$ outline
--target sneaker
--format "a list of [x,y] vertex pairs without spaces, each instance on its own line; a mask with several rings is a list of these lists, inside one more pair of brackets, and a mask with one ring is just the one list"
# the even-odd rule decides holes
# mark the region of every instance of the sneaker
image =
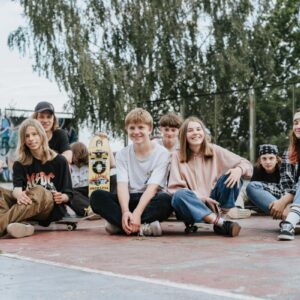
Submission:
[[34,226],[30,225],[32,224],[18,223],[10,223],[7,227],[7,233],[11,236],[15,238],[20,238],[33,235],[34,231]]
[[249,218],[251,215],[251,210],[247,209],[245,209],[237,207],[230,208],[226,215],[227,216],[232,219],[240,219]]
[[161,236],[162,234],[162,230],[159,221],[155,221],[151,223],[145,223],[141,225],[139,235],[142,236]]
[[223,225],[221,226],[214,225],[213,229],[215,233],[220,235],[229,236],[233,237],[238,236],[241,229],[241,226],[236,222],[228,221],[224,221]]
[[278,240],[294,240],[295,232],[295,230],[293,226],[290,222],[284,221],[280,223],[280,234],[278,236]]
[[85,210],[85,216],[84,216],[86,220],[90,220],[90,221],[94,220],[98,220],[101,219],[101,216],[93,212],[92,208],[90,207],[92,206],[89,206],[83,210]]
[[295,231],[295,235],[300,234],[300,223],[297,223],[294,229]]
[[120,228],[108,222],[106,222],[105,227],[106,232],[111,235],[117,234],[122,232]]

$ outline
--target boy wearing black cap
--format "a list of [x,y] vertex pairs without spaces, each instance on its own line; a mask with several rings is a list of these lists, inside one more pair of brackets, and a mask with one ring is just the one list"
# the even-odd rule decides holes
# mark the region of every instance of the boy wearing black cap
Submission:
[[33,119],[37,119],[42,125],[45,130],[48,139],[48,143],[50,148],[58,153],[63,155],[67,160],[69,164],[72,162],[72,152],[70,147],[68,138],[67,133],[63,130],[59,128],[58,120],[55,114],[54,106],[50,102],[43,101],[36,104],[35,111],[32,116]]
[[259,145],[259,157],[257,161],[257,164],[254,168],[254,172],[250,182],[246,189],[247,194],[250,200],[267,215],[271,215],[275,219],[285,219],[288,213],[289,205],[293,201],[293,196],[281,186],[282,171],[280,168],[281,159],[278,155],[278,149],[276,145],[268,144]]

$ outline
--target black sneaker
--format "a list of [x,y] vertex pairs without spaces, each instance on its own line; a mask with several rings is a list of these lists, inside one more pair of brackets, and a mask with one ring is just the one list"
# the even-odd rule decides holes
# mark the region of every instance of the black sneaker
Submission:
[[280,223],[280,234],[278,236],[278,240],[294,240],[295,232],[295,230],[293,226],[290,222],[284,221]]
[[221,226],[214,225],[214,227],[213,228],[215,233],[220,235],[229,236],[233,237],[238,236],[241,229],[241,226],[236,222],[228,221],[224,221],[223,225]]

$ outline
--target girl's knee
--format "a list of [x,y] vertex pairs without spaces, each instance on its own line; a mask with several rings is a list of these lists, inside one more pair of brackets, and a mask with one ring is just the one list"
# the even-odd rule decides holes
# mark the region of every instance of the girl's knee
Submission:
[[251,182],[247,185],[246,190],[247,193],[257,189],[260,189],[262,187],[261,183],[256,181],[253,181]]
[[192,194],[193,194],[193,192],[187,189],[181,189],[177,191],[176,191],[172,198],[171,203],[174,208],[175,208],[182,204],[186,199],[188,197]]

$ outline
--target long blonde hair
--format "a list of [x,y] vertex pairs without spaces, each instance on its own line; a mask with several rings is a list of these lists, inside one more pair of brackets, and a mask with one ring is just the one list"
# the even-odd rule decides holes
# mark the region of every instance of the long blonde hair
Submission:
[[195,122],[199,123],[203,130],[204,134],[204,138],[200,148],[200,153],[202,153],[206,159],[209,158],[213,157],[213,150],[211,144],[209,143],[209,139],[206,133],[205,127],[204,123],[198,118],[193,116],[186,119],[181,126],[179,131],[180,151],[180,162],[187,162],[190,160],[191,156],[191,151],[188,144],[187,139],[187,134],[188,124],[191,122]]
[[33,160],[33,156],[30,150],[26,145],[25,140],[26,142],[26,131],[28,127],[34,127],[36,130],[41,139],[42,154],[42,160],[41,158],[42,164],[43,164],[53,159],[56,155],[54,151],[49,148],[47,136],[45,131],[41,124],[37,120],[33,119],[25,119],[21,124],[19,128],[19,135],[17,149],[17,160],[24,165],[28,165],[32,164]]

